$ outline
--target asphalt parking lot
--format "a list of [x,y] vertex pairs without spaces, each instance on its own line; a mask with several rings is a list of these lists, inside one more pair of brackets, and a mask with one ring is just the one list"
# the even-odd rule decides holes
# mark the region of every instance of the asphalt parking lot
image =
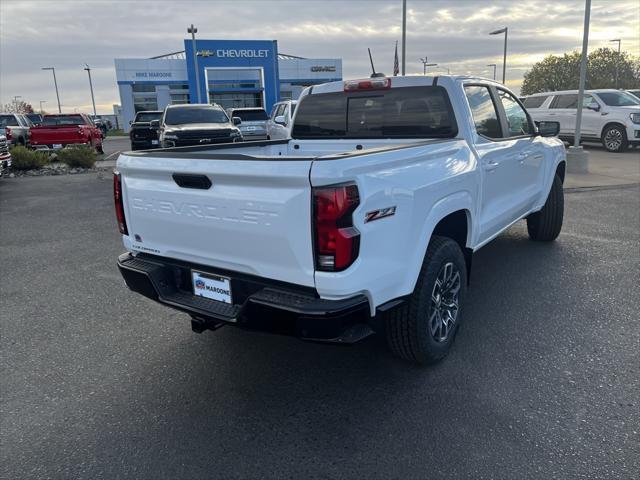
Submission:
[[577,190],[566,195],[566,225],[557,243],[540,244],[529,241],[522,221],[475,255],[465,321],[450,357],[433,368],[418,368],[389,356],[381,340],[373,337],[352,347],[330,346],[226,328],[198,335],[191,332],[187,317],[126,291],[114,262],[123,249],[115,225],[110,175],[84,175],[15,179],[0,181],[1,348],[2,374],[0,477],[8,479],[47,478],[396,478],[581,478],[632,479],[640,472],[640,328],[638,315],[640,268],[640,187]]

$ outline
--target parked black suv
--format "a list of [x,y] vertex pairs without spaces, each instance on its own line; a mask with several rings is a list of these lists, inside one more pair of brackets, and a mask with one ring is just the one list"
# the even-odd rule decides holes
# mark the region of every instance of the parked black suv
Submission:
[[141,111],[136,114],[133,122],[131,124],[131,129],[129,134],[131,143],[131,149],[134,150],[158,148],[159,146],[159,137],[158,126],[154,127],[150,124],[154,121],[157,121],[161,119],[163,112],[161,111]]
[[152,126],[158,124],[160,128],[159,140],[162,147],[201,145],[242,141],[242,135],[237,125],[241,124],[241,119],[234,117],[231,121],[220,105],[194,104],[192,105],[170,105],[165,109],[162,119],[158,122],[152,122]]

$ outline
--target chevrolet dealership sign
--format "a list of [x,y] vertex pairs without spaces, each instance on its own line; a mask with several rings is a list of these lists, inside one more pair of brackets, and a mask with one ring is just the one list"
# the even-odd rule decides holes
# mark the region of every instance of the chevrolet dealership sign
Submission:
[[270,50],[262,49],[255,50],[243,49],[218,49],[216,50],[201,50],[197,51],[197,55],[201,57],[236,58],[267,58]]

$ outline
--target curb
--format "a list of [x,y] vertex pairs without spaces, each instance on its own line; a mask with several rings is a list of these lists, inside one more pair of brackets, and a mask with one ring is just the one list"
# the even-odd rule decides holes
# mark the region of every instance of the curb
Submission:
[[627,183],[629,184],[608,185],[596,186],[592,186],[574,187],[564,188],[564,193],[574,193],[586,191],[591,191],[608,190],[622,188],[627,188],[640,186],[640,183]]

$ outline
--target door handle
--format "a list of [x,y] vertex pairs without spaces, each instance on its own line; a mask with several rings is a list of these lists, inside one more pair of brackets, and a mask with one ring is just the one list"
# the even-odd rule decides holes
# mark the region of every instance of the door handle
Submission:
[[496,169],[500,164],[501,163],[494,160],[488,160],[485,164],[485,168],[487,171],[491,171]]

